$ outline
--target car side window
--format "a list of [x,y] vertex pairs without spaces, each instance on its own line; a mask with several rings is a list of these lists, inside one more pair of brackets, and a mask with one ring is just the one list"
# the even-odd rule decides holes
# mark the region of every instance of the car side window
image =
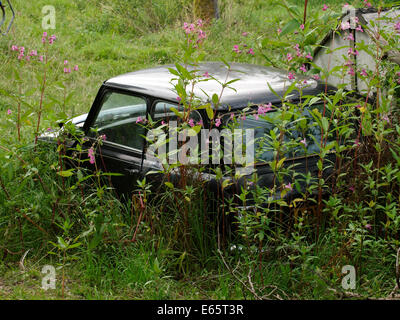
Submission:
[[[182,106],[178,106],[178,105],[166,102],[161,101],[156,103],[154,110],[154,118],[153,116],[154,121],[159,121],[159,122],[163,121],[167,123],[170,121],[177,121],[178,119],[177,115],[171,110],[171,108],[175,108],[179,111],[183,111],[183,110]],[[198,124],[201,120],[202,119],[200,113],[197,111],[193,110],[190,114],[189,118],[189,122],[192,118],[193,124]]]
[[104,95],[101,107],[93,126],[96,130],[98,135],[106,135],[106,141],[137,149],[142,150],[144,142],[145,129],[143,123],[146,118],[146,112],[147,106],[145,98],[122,93],[109,91]]
[[[293,141],[298,141],[301,139],[305,139],[307,145],[306,150],[300,146],[293,147],[288,150],[285,155],[288,159],[310,155],[319,153],[319,146],[314,142],[313,136],[317,142],[321,140],[321,129],[310,113],[310,107],[306,107],[301,114],[301,118],[304,123],[304,129],[302,130],[298,127],[299,121],[293,121],[287,125],[287,130],[283,138],[286,142]],[[240,129],[254,129],[254,135],[256,143],[257,159],[263,161],[271,161],[274,159],[273,148],[268,136],[273,129],[276,128],[276,122],[279,121],[280,111],[279,109],[275,111],[267,113],[266,120],[254,114],[249,114],[244,118],[239,118],[238,121]],[[312,106],[322,113],[323,105]],[[329,117],[328,113],[325,114]]]

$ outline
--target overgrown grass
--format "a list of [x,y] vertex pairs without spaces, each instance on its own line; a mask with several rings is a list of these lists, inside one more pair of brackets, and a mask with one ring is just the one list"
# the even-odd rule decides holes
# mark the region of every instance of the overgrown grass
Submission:
[[[57,116],[70,116],[88,112],[99,87],[104,80],[119,74],[151,66],[176,62],[183,53],[179,44],[184,38],[182,27],[184,21],[194,21],[191,1],[122,1],[118,0],[98,1],[39,0],[34,2],[13,0],[18,13],[12,33],[0,39],[0,89],[9,95],[0,95],[0,121],[2,132],[0,139],[1,153],[0,227],[2,238],[0,245],[0,299],[53,299],[61,297],[75,299],[253,299],[255,294],[239,280],[247,281],[247,272],[266,297],[289,299],[334,299],[339,295],[328,288],[340,288],[342,264],[357,265],[359,277],[357,293],[363,296],[386,297],[394,285],[394,251],[381,239],[363,244],[350,241],[349,233],[356,231],[344,228],[329,229],[316,241],[306,236],[297,241],[295,236],[305,235],[307,230],[294,234],[277,234],[265,243],[265,252],[240,247],[241,240],[235,239],[223,249],[223,255],[219,254],[213,226],[205,232],[201,223],[201,200],[192,204],[196,217],[187,230],[179,216],[174,216],[173,204],[179,207],[188,206],[183,195],[178,203],[170,194],[147,206],[146,220],[140,221],[139,205],[145,191],[121,203],[115,195],[97,184],[78,183],[59,174],[60,154],[44,147],[37,151],[33,144],[40,91],[40,66],[22,66],[10,48],[14,45],[40,50],[42,6],[55,5],[57,15],[56,42],[49,50],[51,59],[41,131],[56,127]],[[265,37],[274,40],[276,31],[287,22],[287,12],[274,1],[249,0],[221,0],[221,19],[207,26],[208,39],[204,46],[205,60],[224,60],[264,64],[266,59],[259,55],[236,55],[232,49],[234,44],[246,44],[257,51]],[[57,265],[57,290],[44,291],[41,287],[41,267],[46,264]],[[13,96],[19,97],[23,108],[30,110],[22,119],[22,125],[27,128],[18,142],[14,122],[6,115],[9,108],[15,118],[17,103]],[[325,3],[340,14],[341,2],[314,0],[308,5],[311,12],[319,11]],[[263,53],[279,59],[281,51],[265,41]],[[64,60],[79,65],[79,71],[66,76],[63,72]],[[79,243],[78,247],[67,249],[62,242]],[[61,286],[61,270],[65,270],[65,288]],[[139,230],[136,241],[131,242],[137,226]],[[259,258],[263,261],[261,270],[256,266]],[[25,260],[20,259],[29,248]],[[361,6],[362,0],[353,4]],[[67,227],[65,221],[74,224]]]

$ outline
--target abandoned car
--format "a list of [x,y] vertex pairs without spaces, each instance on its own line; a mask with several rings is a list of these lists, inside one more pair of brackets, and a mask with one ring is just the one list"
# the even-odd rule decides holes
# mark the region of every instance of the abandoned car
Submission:
[[[84,144],[88,150],[100,136],[105,138],[91,156],[96,159],[96,165],[106,172],[119,173],[120,175],[111,177],[113,187],[123,192],[135,190],[138,180],[146,176],[148,181],[154,185],[164,185],[159,181],[160,175],[145,175],[160,169],[160,163],[147,154],[148,144],[145,127],[142,120],[149,119],[160,124],[168,123],[177,118],[176,111],[180,109],[180,99],[175,91],[171,79],[175,77],[170,71],[175,65],[167,65],[128,73],[109,79],[102,84],[89,113],[73,118],[72,123],[82,131],[88,142]],[[197,68],[198,74],[211,75],[212,80],[199,82],[194,90],[195,96],[203,102],[214,107],[215,117],[220,123],[216,124],[207,114],[206,110],[200,108],[191,112],[189,120],[207,129],[215,128],[219,130],[228,125],[233,118],[237,119],[239,128],[254,130],[255,140],[274,129],[270,123],[260,120],[254,111],[262,104],[266,108],[272,104],[274,107],[273,111],[278,110],[285,91],[292,83],[286,72],[278,69],[250,64],[232,63],[229,69],[225,63],[210,62],[200,64]],[[307,138],[307,149],[287,156],[284,165],[294,166],[296,171],[317,176],[318,146],[311,138]],[[273,171],[267,163],[273,159],[273,150],[261,149],[260,144],[256,144],[255,151],[258,155],[253,164],[253,171],[258,173],[257,185],[270,187],[275,181]],[[302,95],[317,95],[333,88],[313,79],[296,75],[296,79],[308,84],[302,88]],[[210,164],[204,169],[204,177],[214,191],[218,184],[212,170],[207,168],[216,168],[216,164]],[[231,89],[225,88],[217,107],[212,104],[212,94],[221,94],[221,84],[235,79],[240,79],[230,84]],[[318,126],[312,124],[312,119],[306,107],[303,115],[309,119],[308,132],[318,138],[321,134]],[[44,133],[40,138],[43,141],[54,141],[58,133]],[[293,90],[290,97],[291,103],[295,104],[299,99],[299,90]],[[248,173],[236,181],[236,189],[240,189],[243,179],[252,175]],[[315,103],[312,108],[320,108],[321,104]],[[288,194],[299,192],[294,187]],[[290,177],[286,177],[284,183],[290,183]],[[335,155],[329,155],[326,159],[333,159]]]

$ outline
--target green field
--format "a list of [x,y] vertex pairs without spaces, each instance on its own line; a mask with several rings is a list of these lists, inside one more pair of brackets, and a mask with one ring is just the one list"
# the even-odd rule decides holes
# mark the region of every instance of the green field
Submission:
[[[102,82],[116,75],[144,68],[181,61],[183,53],[181,44],[184,40],[183,23],[195,21],[192,0],[73,0],[12,0],[16,13],[16,18],[9,35],[0,37],[0,149],[0,176],[5,182],[0,194],[0,299],[253,299],[257,296],[239,280],[247,281],[247,267],[258,264],[252,252],[231,251],[228,262],[239,269],[232,275],[216,251],[200,248],[190,252],[170,242],[174,237],[171,225],[170,238],[150,236],[150,229],[144,224],[138,242],[128,244],[124,242],[134,231],[136,220],[129,220],[131,203],[122,205],[110,194],[92,190],[81,202],[79,190],[68,188],[68,182],[56,174],[57,154],[45,150],[36,154],[33,144],[36,127],[36,116],[41,98],[42,65],[20,62],[11,47],[20,46],[43,53],[42,34],[43,7],[50,4],[56,8],[56,29],[46,31],[58,38],[48,49],[47,85],[43,103],[43,117],[39,131],[57,127],[56,120],[88,112]],[[260,273],[255,266],[253,282],[266,299],[336,299],[340,297],[341,265],[350,261],[361,268],[355,297],[387,297],[395,285],[394,276],[395,252],[382,239],[346,246],[350,233],[357,229],[341,229],[336,225],[316,241],[293,239],[275,243],[278,248],[267,257]],[[286,10],[273,0],[220,0],[221,18],[210,22],[205,28],[207,39],[202,49],[205,61],[224,60],[268,65],[266,57],[279,60],[286,48],[276,46],[277,28],[284,28],[290,18]],[[91,230],[98,223],[104,223],[106,230],[96,248],[91,250],[91,241],[86,238],[77,250],[71,250],[68,261],[50,253],[56,249],[49,242],[57,242],[56,235],[71,236]],[[46,264],[58,265],[56,290],[41,290],[41,269]],[[331,0],[309,0],[309,16],[320,11],[325,3],[332,12],[340,14],[343,3]],[[15,117],[18,104],[22,111],[22,134],[18,142],[14,121],[6,114],[9,109]],[[237,44],[254,48],[255,55],[246,54],[236,55],[232,48]],[[46,224],[55,215],[61,219],[55,221],[62,225],[66,220],[76,223],[66,231],[53,224]],[[69,66],[79,65],[79,70],[66,75],[63,71],[65,59]],[[322,39],[331,26],[327,24],[314,39],[315,43]],[[288,1],[303,10],[304,1]],[[357,214],[358,207],[347,208],[346,214]],[[49,227],[46,235],[38,228],[42,223]],[[95,214],[107,210],[100,222]],[[363,7],[363,0],[353,2],[356,7]],[[61,273],[66,278],[63,289],[61,285]],[[23,255],[29,248],[26,258],[21,260]],[[37,223],[27,222],[26,217]],[[290,36],[284,39],[290,44]],[[391,243],[398,244],[398,238]],[[380,1],[370,1],[376,5]]]

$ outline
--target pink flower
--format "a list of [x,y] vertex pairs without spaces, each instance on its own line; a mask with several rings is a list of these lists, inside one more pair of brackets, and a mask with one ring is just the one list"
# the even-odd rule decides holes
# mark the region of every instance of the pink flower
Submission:
[[294,58],[292,56],[289,52],[287,55],[287,60],[290,61]]
[[382,120],[386,121],[389,125],[390,121],[390,120],[387,114],[386,114],[382,116]]
[[244,32],[243,31],[242,36],[246,37],[248,34],[248,32]]
[[345,62],[344,66],[348,67],[354,64],[353,63],[351,60],[349,60]]
[[233,120],[234,118],[234,113],[231,113],[230,116],[230,120]]
[[371,224],[366,224],[365,227],[366,229],[371,230],[372,228]]
[[64,65],[67,65],[68,63],[68,61],[66,59],[64,62]]
[[282,30],[283,29],[279,28],[278,27],[277,32],[279,36],[280,34],[282,31]]
[[250,48],[247,53],[253,55],[255,54],[253,49],[251,48]]
[[324,3],[322,10],[325,11],[328,9],[328,6],[325,4]]
[[360,54],[359,53],[358,50],[355,49],[354,51],[353,48],[349,48],[348,51],[348,55],[352,55],[356,56]]
[[353,68],[351,66],[348,71],[348,74],[352,76],[356,75],[355,74],[355,72]]
[[143,122],[143,118],[140,116],[139,116],[136,121],[136,123],[142,123]]
[[364,0],[364,5],[369,8],[372,6],[371,3],[366,0]]
[[258,115],[263,115],[268,112],[272,110],[273,110],[272,105],[273,104],[270,103],[266,104],[258,106],[258,112],[257,110]]
[[183,27],[185,31],[186,34],[189,34],[195,30],[195,25],[193,24],[189,24],[185,22],[184,25],[184,27]]
[[217,118],[215,121],[215,126],[218,127],[221,125],[221,119]]
[[399,33],[400,33],[400,21],[398,22],[394,25],[395,30]]
[[204,31],[200,30],[198,32],[198,40],[205,39],[206,37],[206,33]]
[[50,36],[49,40],[49,44],[53,44],[53,42],[57,39],[55,35],[51,35],[53,36]]
[[194,125],[194,120],[192,119],[191,118],[188,122],[188,123],[190,127],[194,127],[195,123]]
[[175,99],[180,103],[182,99],[180,96],[179,96]]
[[104,134],[99,136],[101,137],[99,138],[103,141],[106,141],[106,135]]
[[356,28],[357,31],[364,32],[361,25],[358,25]]
[[366,77],[368,75],[365,69],[362,69],[360,73],[362,76]]
[[43,44],[46,43],[47,36],[48,36],[47,32],[44,32],[42,36],[42,42]]
[[346,39],[349,40],[354,41],[354,37],[352,33],[348,33],[350,34],[346,35]]
[[301,30],[304,30],[305,27],[304,24],[301,24],[300,27]]
[[203,25],[203,20],[202,19],[198,19],[197,21],[197,25],[198,27],[202,27]]
[[307,54],[306,57],[307,59],[312,60],[313,60],[313,57],[309,54]]
[[305,138],[299,142],[302,144],[306,147],[307,145],[306,139]]
[[294,48],[296,51],[296,55],[299,57],[303,56],[302,55],[299,44],[296,44],[294,47]]
[[203,77],[207,78],[211,77],[210,76],[207,70],[205,73],[204,71]]
[[20,53],[24,53],[25,52],[25,48],[24,47],[20,47],[19,50]]
[[8,115],[11,115],[12,114],[12,110],[10,109],[8,109],[7,112]]
[[289,72],[288,77],[289,80],[294,80],[295,79],[295,75],[291,72]]
[[74,71],[78,71],[79,69],[78,65],[75,65],[74,67]]
[[38,57],[39,61],[43,62],[44,57],[41,55],[40,57],[39,55],[39,59]]
[[240,53],[239,46],[238,45],[234,45],[233,47],[233,51],[237,52],[235,53]]
[[300,68],[300,70],[304,72],[305,74],[307,71],[306,66],[303,64]]
[[52,130],[49,126],[47,129],[48,132],[51,132]]
[[321,78],[317,75],[315,75],[311,77],[315,80],[319,80]]
[[347,20],[347,22],[342,22],[341,25],[341,29],[344,30],[350,29],[350,24]]
[[355,191],[355,187],[354,186],[350,186],[349,189],[350,191],[354,192]]
[[12,45],[11,50],[14,51],[18,51],[18,46]]
[[92,146],[88,151],[89,161],[92,164],[96,163],[95,162],[94,150]]
[[163,119],[161,122],[161,125],[166,125],[166,123]]
[[71,69],[69,68],[64,68],[64,73],[67,74],[71,73]]
[[284,184],[284,188],[291,191],[293,188],[292,189],[292,185],[293,184],[289,183],[285,185]]
[[197,125],[202,126],[203,126],[203,120],[201,120],[197,122]]

